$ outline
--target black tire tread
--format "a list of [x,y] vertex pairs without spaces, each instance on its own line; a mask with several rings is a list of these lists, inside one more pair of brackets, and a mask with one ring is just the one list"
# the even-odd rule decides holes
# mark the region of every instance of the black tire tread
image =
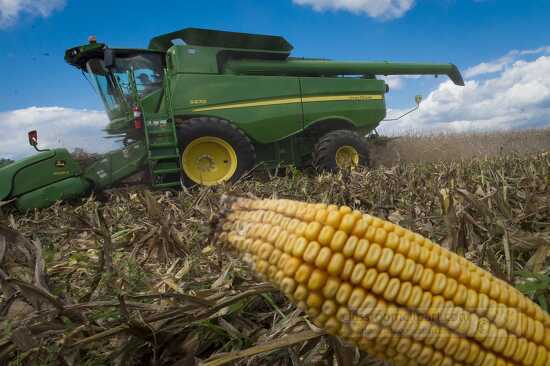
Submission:
[[360,155],[360,166],[368,166],[368,160],[367,141],[355,131],[351,130],[336,130],[327,133],[320,138],[314,147],[313,156],[313,165],[317,170],[322,171],[322,170],[335,171],[339,169],[335,166],[335,150],[338,146],[342,146],[342,141],[353,141],[352,145],[357,149]]

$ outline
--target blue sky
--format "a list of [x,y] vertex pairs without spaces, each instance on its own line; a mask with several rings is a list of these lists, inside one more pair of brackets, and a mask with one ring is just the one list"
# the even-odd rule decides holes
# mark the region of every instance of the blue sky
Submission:
[[[37,127],[48,143],[73,144],[87,141],[69,137],[59,137],[71,130],[75,134],[81,126],[101,126],[105,121],[100,101],[82,75],[63,61],[64,49],[86,42],[90,33],[112,46],[131,47],[145,47],[152,36],[190,26],[285,36],[295,47],[294,56],[325,57],[337,59],[454,62],[465,73],[469,82],[464,89],[453,88],[444,78],[423,77],[418,79],[396,78],[389,81],[393,89],[388,99],[389,107],[396,113],[411,106],[415,94],[423,94],[426,99],[421,112],[409,119],[387,126],[388,130],[419,129],[453,129],[545,126],[550,120],[546,119],[550,106],[550,73],[545,73],[550,63],[550,35],[548,23],[550,1],[544,0],[283,0],[272,1],[244,0],[180,1],[34,0],[0,0],[0,69],[4,70],[0,92],[0,129],[10,133],[24,134],[24,128]],[[0,155],[22,155],[14,144],[0,143]],[[503,107],[518,112],[516,120],[505,120],[510,114]],[[520,110],[534,113],[533,117],[524,118]],[[483,110],[484,106],[495,110],[493,115]],[[91,148],[100,148],[99,143],[90,141]],[[532,99],[525,96],[532,90],[536,91]]]

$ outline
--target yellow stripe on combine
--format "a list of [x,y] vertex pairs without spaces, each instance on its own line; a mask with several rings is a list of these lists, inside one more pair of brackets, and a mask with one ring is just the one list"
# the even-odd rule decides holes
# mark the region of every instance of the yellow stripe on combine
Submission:
[[229,109],[243,108],[265,106],[289,104],[302,103],[321,102],[344,101],[358,101],[381,100],[385,97],[380,94],[360,94],[356,95],[345,95],[323,96],[296,98],[287,98],[268,100],[253,102],[233,103],[225,104],[209,107],[204,107],[193,109],[192,112],[200,112],[216,110]]
[[378,100],[382,100],[384,95],[378,94],[374,95],[370,94],[365,94],[363,95],[343,95],[331,96],[309,97],[305,97],[301,99],[303,103],[315,102],[338,101],[359,101]]

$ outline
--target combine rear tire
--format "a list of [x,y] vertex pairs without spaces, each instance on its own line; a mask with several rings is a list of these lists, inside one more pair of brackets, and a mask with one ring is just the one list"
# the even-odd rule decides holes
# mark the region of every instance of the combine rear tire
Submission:
[[316,169],[320,171],[324,170],[331,171],[335,171],[345,169],[354,169],[360,166],[368,166],[368,152],[366,139],[353,130],[336,130],[323,135],[319,140],[315,146],[313,154],[313,164]]
[[253,167],[255,160],[255,149],[247,136],[226,120],[206,117],[188,119],[180,124],[177,129],[181,153],[181,163],[185,186],[191,186],[197,184],[210,186],[229,181],[234,182]]

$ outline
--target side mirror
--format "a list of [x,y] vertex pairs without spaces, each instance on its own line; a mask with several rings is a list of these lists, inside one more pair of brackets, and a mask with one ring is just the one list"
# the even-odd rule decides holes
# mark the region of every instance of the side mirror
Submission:
[[420,95],[416,95],[415,97],[415,101],[417,105],[418,106],[419,106],[423,99],[424,98]]
[[29,143],[35,150],[39,152],[48,151],[48,149],[40,149],[36,146],[38,146],[38,135],[36,130],[33,130],[28,132],[28,137]]
[[107,69],[113,67],[115,62],[115,55],[113,50],[109,48],[105,48],[104,53],[104,65]]
[[32,147],[36,148],[36,147],[38,144],[38,137],[36,129],[28,132],[28,137],[29,143]]

